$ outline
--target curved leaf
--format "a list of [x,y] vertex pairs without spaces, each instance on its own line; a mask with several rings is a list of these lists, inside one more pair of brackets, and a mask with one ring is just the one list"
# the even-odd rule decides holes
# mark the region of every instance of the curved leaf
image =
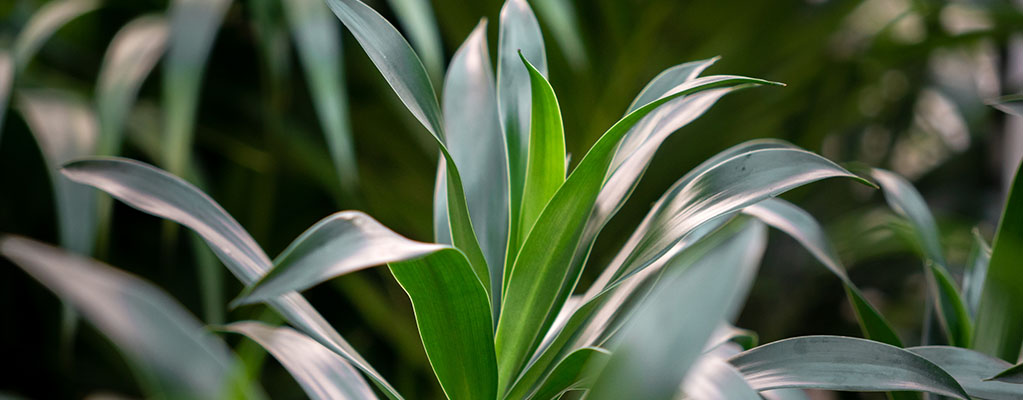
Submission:
[[983,287],[989,266],[991,254],[991,248],[982,236],[977,228],[972,229],[973,244],[967,258],[966,269],[963,279],[963,297],[967,307],[972,316],[976,316],[977,311],[983,291]]
[[1023,340],[1023,267],[1020,262],[1023,258],[1023,162],[1017,170],[1005,204],[993,245],[990,261],[979,304],[977,316],[977,332],[972,347],[982,352],[1013,362],[1018,361]]
[[527,397],[514,393],[510,393],[504,397],[510,399],[523,398],[542,400],[556,399],[564,393],[570,390],[586,390],[594,383],[596,372],[603,368],[611,355],[609,351],[596,347],[585,347],[570,353],[567,357],[560,361],[550,374],[545,379],[536,391]]
[[[227,268],[245,285],[254,283],[271,268],[271,261],[254,240],[222,207],[205,194],[189,183],[164,171],[140,162],[118,158],[96,158],[73,162],[65,166],[62,171],[69,179],[98,188],[138,210],[179,223],[191,229],[201,236]],[[296,293],[290,293],[267,302],[270,306],[282,314],[288,322],[331,350],[340,355],[366,374],[390,399],[402,398],[323,318],[303,297]]]
[[352,141],[352,132],[349,120],[348,103],[343,75],[341,40],[336,21],[330,18],[327,7],[322,0],[289,0],[282,3],[305,73],[309,78],[307,82],[314,101],[318,118],[326,137],[331,156],[342,187],[346,192],[351,193],[357,190],[358,174],[355,151]]
[[621,341],[613,349],[614,354],[590,393],[592,399],[617,399],[630,397],[648,399],[672,399],[694,362],[698,359],[718,323],[734,319],[745,299],[760,262],[766,243],[766,228],[759,221],[741,218],[735,220],[668,262],[673,265],[655,285],[649,296],[631,318],[631,322],[621,334]]
[[1008,362],[974,351],[962,348],[943,346],[923,346],[908,348],[908,350],[927,359],[940,367],[954,377],[970,396],[986,399],[998,400],[1002,399],[1006,400],[1023,398],[1023,385],[985,380],[1011,366]]
[[585,66],[586,58],[586,52],[581,38],[582,33],[578,25],[576,12],[571,1],[565,0],[540,0],[535,3],[539,11],[548,21],[547,25],[553,34],[555,40],[559,45],[572,67],[578,69]]
[[15,68],[13,59],[11,55],[8,51],[0,50],[0,138],[2,138],[3,128],[3,124],[13,84],[15,72]]
[[97,0],[64,0],[47,3],[36,12],[18,35],[12,48],[12,55],[16,65],[15,71],[19,72],[23,71],[44,43],[60,28],[82,15],[97,9],[101,3]]
[[465,256],[456,249],[446,248],[421,258],[389,264],[392,274],[408,294],[413,306],[419,331],[429,360],[447,397],[451,399],[489,399],[497,397],[497,366],[495,355],[489,297],[472,270]]
[[656,100],[663,96],[680,84],[696,78],[706,69],[720,59],[718,57],[708,59],[688,62],[671,67],[664,70],[654,77],[640,92],[628,107],[626,114],[630,113],[640,107]]
[[719,357],[705,355],[695,363],[686,377],[682,385],[682,391],[688,399],[699,400],[733,399],[738,400],[760,400],[761,396],[747,383],[742,375],[731,364]]
[[276,358],[288,371],[311,399],[375,399],[373,392],[356,370],[346,361],[307,336],[286,327],[274,327],[254,321],[232,323],[219,329],[226,331],[244,335],[256,342]]
[[1007,382],[1017,384],[1023,384],[1023,363],[1011,367],[1005,370],[1000,372],[987,380],[993,380],[1003,382]]
[[967,393],[949,374],[933,363],[920,356],[897,347],[864,339],[833,336],[805,336],[773,342],[736,355],[729,360],[756,390],[767,390],[783,388],[812,388],[849,391],[920,391],[962,399],[969,399]]
[[357,211],[342,211],[320,220],[297,238],[274,260],[273,266],[266,274],[246,288],[233,305],[249,304],[269,300],[292,291],[301,291],[335,277],[363,269],[388,263],[421,257],[442,249],[447,246],[412,241],[392,231],[364,213]]
[[100,127],[98,154],[105,155],[115,155],[119,153],[122,140],[122,128],[140,87],[164,52],[168,35],[168,28],[165,19],[158,15],[148,15],[134,19],[123,27],[113,38],[104,57],[96,89],[96,104]]
[[786,201],[779,199],[768,199],[746,208],[743,212],[755,217],[793,237],[827,268],[842,281],[863,333],[869,339],[901,347],[903,343],[887,321],[863,295],[858,288],[848,277],[834,248],[821,227],[811,215],[802,209]]
[[409,34],[412,43],[418,54],[422,55],[424,65],[431,76],[437,79],[443,76],[444,72],[442,43],[432,8],[429,0],[387,0],[390,6],[401,23]]
[[504,268],[503,281],[506,289],[519,243],[518,238],[525,235],[517,230],[522,201],[528,158],[531,112],[531,82],[528,68],[523,65],[519,53],[531,63],[543,75],[547,75],[547,62],[542,33],[539,24],[528,3],[524,0],[507,0],[501,8],[498,45],[497,89],[499,116],[507,146],[511,226],[509,236],[514,239],[509,242]]
[[0,252],[79,311],[105,335],[138,367],[144,371],[152,395],[167,398],[221,398],[230,393],[244,393],[248,397],[261,397],[259,392],[243,386],[239,378],[240,366],[225,344],[205,331],[200,322],[164,292],[152,285],[124,272],[99,263],[26,238],[7,236],[0,239]]

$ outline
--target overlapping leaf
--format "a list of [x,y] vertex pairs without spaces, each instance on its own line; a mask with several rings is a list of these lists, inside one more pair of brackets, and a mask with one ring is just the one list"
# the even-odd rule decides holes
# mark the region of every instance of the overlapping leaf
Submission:
[[1008,362],[974,351],[957,347],[941,346],[920,346],[906,349],[923,357],[937,365],[950,374],[966,391],[970,395],[978,398],[1003,400],[1018,399],[1023,397],[1023,385],[996,381],[987,379],[1012,366]]

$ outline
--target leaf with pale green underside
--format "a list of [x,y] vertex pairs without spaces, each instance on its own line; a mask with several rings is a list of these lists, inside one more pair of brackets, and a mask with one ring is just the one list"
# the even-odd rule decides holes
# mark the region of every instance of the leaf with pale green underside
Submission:
[[330,17],[325,3],[321,0],[287,0],[282,2],[289,26],[307,79],[321,127],[324,132],[333,163],[343,190],[350,194],[357,190],[359,180],[348,110],[348,102],[343,75],[341,38],[337,21]]
[[986,380],[992,380],[1017,384],[1023,384],[1023,363],[1021,363],[1004,370]]
[[274,260],[272,268],[256,282],[248,286],[232,306],[267,301],[293,291],[301,291],[332,278],[363,269],[398,261],[421,257],[447,247],[442,245],[418,242],[406,238],[392,231],[364,213],[357,211],[343,211],[331,215],[316,223],[297,238]]
[[733,399],[738,400],[761,400],[761,396],[748,384],[740,373],[730,364],[720,357],[705,355],[694,364],[682,384],[682,390],[686,399],[699,400]]
[[805,336],[777,341],[741,353],[729,359],[756,391],[786,388],[809,388],[848,391],[920,391],[962,399],[970,399],[967,394],[951,375],[925,358],[906,350],[893,346],[864,339],[833,336]]
[[1018,362],[1023,341],[1023,261],[1023,162],[1017,170],[1005,204],[993,244],[991,256],[979,303],[976,324],[976,336],[971,348],[1011,362]]
[[538,12],[546,19],[547,25],[568,61],[575,69],[584,68],[586,60],[586,52],[583,44],[581,31],[579,27],[577,14],[571,0],[538,0],[534,2]]
[[162,93],[164,113],[163,118],[163,162],[167,170],[178,175],[183,175],[186,171],[193,141],[195,120],[200,98],[200,91],[205,65],[223,18],[230,4],[231,0],[174,0],[168,9],[169,28],[168,47],[162,68]]
[[971,350],[947,346],[922,346],[906,349],[927,359],[940,367],[953,376],[969,395],[977,398],[997,400],[1007,400],[1023,398],[1023,385],[985,380],[1011,366],[1008,362]]
[[570,390],[586,390],[594,383],[595,375],[592,371],[599,371],[612,355],[607,350],[596,347],[584,347],[573,352],[560,362],[535,392],[526,397],[520,397],[514,393],[510,393],[506,398],[510,399],[519,398],[526,398],[538,400],[546,400],[555,399]]
[[664,103],[678,97],[713,88],[752,84],[769,83],[758,79],[732,76],[712,76],[698,79],[679,86],[676,92],[631,113],[611,127],[586,154],[540,215],[516,258],[506,289],[496,337],[501,385],[504,389],[519,372],[527,358],[537,347],[544,331],[552,322],[566,297],[559,294],[565,280],[577,280],[576,276],[568,277],[566,272],[583,230],[584,224],[592,209],[613,156],[613,151],[625,133],[643,117]]
[[930,295],[933,299],[940,322],[950,343],[959,347],[967,347],[971,342],[973,327],[968,311],[957,288],[948,271],[941,247],[937,225],[925,201],[912,185],[904,179],[889,171],[875,168],[869,170],[869,174],[880,186],[890,207],[898,214],[909,220],[914,236],[921,247],[925,258],[925,274],[927,278]]
[[[98,188],[138,210],[185,225],[200,235],[229,270],[244,284],[251,284],[263,276],[272,266],[270,259],[240,224],[212,199],[192,185],[164,171],[137,161],[115,158],[99,158],[72,162],[61,170],[71,180]],[[270,306],[279,312],[294,326],[344,358],[366,374],[390,399],[402,398],[323,318],[303,297],[296,293],[289,293],[268,302]]]
[[[480,22],[456,52],[451,62],[445,79],[443,105],[448,148],[462,174],[469,214],[489,269],[492,304],[496,314],[500,299],[509,225],[507,165],[504,138],[501,132],[496,101],[496,89],[487,48],[486,31],[486,20]],[[447,191],[444,166],[441,162],[435,194],[435,225],[439,242],[451,243],[446,202]]]
[[4,118],[8,107],[9,98],[13,85],[15,68],[13,59],[9,51],[0,50],[0,138],[2,138]]
[[327,0],[327,5],[355,37],[382,75],[411,113],[432,135],[437,142],[445,161],[448,213],[453,244],[465,253],[473,269],[487,291],[491,292],[487,262],[472,226],[462,180],[454,159],[445,145],[441,111],[431,82],[419,58],[398,31],[378,13],[359,0]]
[[144,386],[154,397],[169,398],[225,398],[230,394],[261,397],[258,391],[244,386],[239,379],[240,365],[225,344],[205,331],[201,323],[168,295],[156,287],[138,278],[95,261],[68,253],[60,249],[21,237],[7,236],[0,239],[0,252],[80,312],[114,343],[121,352],[142,372]]
[[519,235],[516,248],[520,247],[541,212],[565,180],[565,140],[560,108],[553,89],[544,77],[520,52],[521,60],[528,69],[531,89],[531,113],[527,165],[517,231]]
[[96,87],[96,104],[100,127],[100,134],[97,155],[117,155],[120,151],[124,121],[129,113],[142,84],[164,52],[168,35],[167,24],[164,18],[158,15],[148,15],[134,19],[123,27],[113,38],[104,57]]
[[242,321],[223,326],[220,330],[244,335],[257,343],[271,354],[283,365],[311,399],[376,399],[372,390],[353,367],[345,360],[302,333],[286,327],[273,327],[260,322],[250,321]]
[[668,263],[673,264],[659,281],[621,334],[619,342],[612,347],[613,356],[591,390],[590,399],[617,399],[631,397],[647,399],[672,399],[693,363],[700,357],[716,326],[723,321],[729,321],[735,318],[744,301],[757,270],[766,244],[766,227],[758,221],[739,217],[707,237],[688,251],[682,252]]
[[425,67],[431,76],[436,80],[444,75],[444,57],[441,39],[432,8],[429,0],[387,0],[390,6],[401,24],[408,32],[412,45],[421,56]]
[[967,257],[966,268],[963,278],[963,298],[969,311],[974,318],[976,316],[991,256],[991,247],[981,235],[978,229],[974,228],[972,232],[973,243]]
[[[542,32],[533,11],[525,0],[507,0],[501,8],[497,60],[497,89],[499,116],[507,146],[511,224],[509,238],[517,238],[524,235],[518,232],[518,221],[522,203],[528,155],[531,102],[531,85],[528,71],[520,59],[519,52],[542,74],[547,75],[547,63]],[[518,239],[509,242],[504,268],[503,282],[506,289],[515,257],[518,252]]]
[[835,250],[823,229],[811,215],[795,205],[780,199],[768,199],[744,209],[744,213],[749,214],[786,233],[794,238],[831,272],[842,281],[862,331],[867,338],[900,347],[902,343],[898,336],[884,317],[870,303],[855,284],[849,279]]
[[426,353],[443,390],[449,399],[489,399],[497,397],[497,369],[493,338],[493,326],[488,295],[476,277],[464,255],[456,249],[447,248],[421,258],[389,264],[392,274],[408,294],[415,312],[417,324]]

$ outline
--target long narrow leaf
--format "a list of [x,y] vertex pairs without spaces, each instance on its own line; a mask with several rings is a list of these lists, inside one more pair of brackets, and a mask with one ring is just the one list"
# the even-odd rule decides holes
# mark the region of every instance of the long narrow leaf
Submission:
[[63,0],[47,3],[36,12],[18,35],[12,48],[12,55],[16,66],[14,70],[18,73],[24,70],[44,43],[59,29],[71,21],[98,8],[101,3],[97,0]]
[[422,57],[425,67],[431,76],[436,80],[441,78],[444,74],[442,43],[434,14],[429,0],[388,0],[389,4],[394,11],[396,16],[409,34],[413,46]]
[[[574,351],[561,361],[533,394],[527,398],[538,400],[549,400],[557,398],[568,390],[585,390],[592,386],[596,377],[596,372],[602,369],[612,354],[606,350],[596,347],[586,347]],[[519,398],[514,392],[505,397],[510,399]]]
[[577,69],[584,66],[586,61],[586,52],[581,38],[582,33],[579,27],[577,14],[571,1],[567,0],[539,0],[535,2],[538,12],[543,15],[556,41],[572,66]]
[[991,249],[976,227],[972,230],[973,244],[967,258],[966,270],[963,279],[963,297],[967,307],[972,316],[976,316],[982,294],[991,256]]
[[953,376],[969,395],[979,398],[997,400],[1007,400],[1023,398],[1023,385],[987,380],[991,376],[995,375],[1011,366],[1008,362],[974,351],[962,348],[943,346],[923,346],[908,348],[908,350],[927,359],[940,367]]
[[1023,363],[1020,363],[1005,370],[1000,372],[987,380],[993,380],[1002,382],[1006,382],[1018,384],[1023,384]]
[[979,304],[977,318],[977,334],[972,346],[979,351],[1013,362],[1018,361],[1023,340],[1023,267],[1020,262],[1023,258],[1023,162],[1018,168],[1003,211],[993,245],[991,257]]
[[760,400],[761,396],[749,385],[735,367],[719,357],[706,355],[698,360],[693,366],[683,382],[682,389],[686,397],[695,400],[735,399],[736,400]]
[[968,393],[951,376],[938,366],[917,354],[889,345],[862,339],[833,336],[805,336],[773,342],[736,355],[729,360],[756,390],[767,390],[783,388],[811,388],[850,391],[921,391],[961,399],[969,399]]
[[276,358],[296,380],[310,398],[327,400],[334,399],[376,399],[373,391],[358,372],[345,360],[305,335],[286,327],[273,327],[259,322],[250,321],[233,323],[220,328],[225,331],[244,335],[256,342]]
[[13,59],[9,51],[0,50],[0,139],[2,139],[4,117],[6,113],[15,75],[15,68]]

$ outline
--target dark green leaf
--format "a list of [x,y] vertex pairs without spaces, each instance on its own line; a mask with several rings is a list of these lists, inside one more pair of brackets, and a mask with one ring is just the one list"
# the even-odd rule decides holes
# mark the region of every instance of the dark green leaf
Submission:
[[573,352],[561,360],[536,391],[527,397],[513,392],[504,397],[508,399],[523,398],[542,400],[555,399],[569,390],[586,390],[593,384],[596,377],[595,372],[601,370],[612,354],[606,350],[596,347],[584,347]]

